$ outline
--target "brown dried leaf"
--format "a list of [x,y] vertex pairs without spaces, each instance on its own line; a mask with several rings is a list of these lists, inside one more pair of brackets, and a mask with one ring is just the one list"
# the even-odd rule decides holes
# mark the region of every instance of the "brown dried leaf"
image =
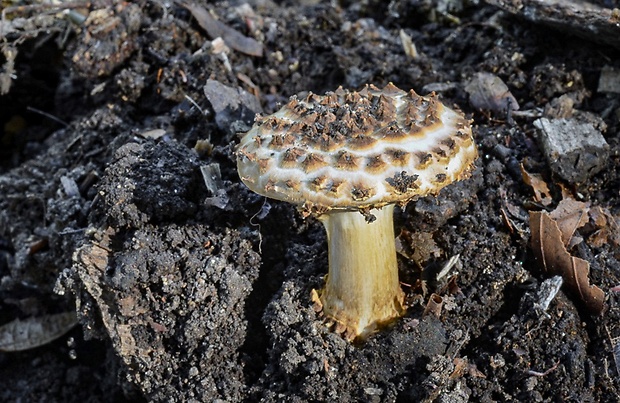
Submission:
[[594,206],[589,212],[590,217],[594,224],[598,228],[602,228],[606,226],[608,222],[608,218],[610,215],[608,211],[604,209],[599,206]]
[[513,223],[506,212],[502,206],[500,209],[500,210],[503,220],[505,224],[508,228],[511,234],[514,234],[516,226]]
[[612,215],[607,209],[601,208],[600,206],[596,206],[589,210],[589,216],[594,225],[597,229],[588,239],[589,244],[596,247],[600,247],[609,242],[615,246],[620,246],[620,220]]
[[467,358],[463,358],[457,357],[453,359],[454,369],[452,373],[449,377],[450,379],[454,379],[461,378],[467,369],[469,364],[467,360]]
[[443,305],[443,299],[439,294],[434,293],[430,296],[422,316],[430,315],[429,314],[434,316],[440,318]]
[[521,164],[521,169],[523,181],[528,185],[531,186],[534,192],[534,197],[535,201],[539,202],[547,207],[552,202],[551,193],[546,183],[539,174],[531,174],[525,170],[523,164]]
[[551,275],[558,275],[562,276],[566,284],[572,292],[578,295],[588,309],[597,314],[602,312],[605,294],[600,288],[589,283],[589,262],[570,255],[566,249],[562,240],[562,234],[557,224],[547,212],[530,212],[531,240],[531,247],[537,259],[543,266],[545,272]]
[[550,214],[550,218],[555,221],[561,233],[562,242],[564,243],[565,247],[568,247],[575,231],[585,225],[589,221],[588,213],[588,208],[586,204],[569,198],[570,199],[563,199],[554,210]]
[[229,47],[243,53],[253,56],[263,57],[263,45],[251,37],[247,37],[236,30],[212,17],[209,11],[203,7],[192,3],[183,3],[182,5],[189,10],[198,23],[207,33],[213,39],[221,37]]

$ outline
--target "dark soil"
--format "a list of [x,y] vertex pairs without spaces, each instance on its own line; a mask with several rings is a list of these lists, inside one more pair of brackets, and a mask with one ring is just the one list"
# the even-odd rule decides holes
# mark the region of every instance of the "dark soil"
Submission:
[[[483,3],[430,1],[374,2],[248,2],[228,1],[207,5],[224,25],[263,44],[262,58],[220,46],[186,8],[172,2],[92,2],[90,8],[72,10],[90,18],[78,25],[45,8],[15,10],[8,19],[47,16],[47,30],[6,36],[18,52],[9,93],[0,97],[1,142],[0,157],[0,325],[75,310],[78,324],[57,340],[22,351],[0,351],[0,401],[361,401],[365,402],[620,401],[619,320],[620,251],[618,225],[587,225],[579,230],[583,241],[569,251],[590,263],[590,281],[607,295],[603,312],[592,312],[575,293],[563,288],[545,309],[539,308],[549,276],[531,253],[528,211],[553,210],[561,198],[572,197],[620,217],[620,94],[598,91],[598,79],[604,66],[620,69],[620,51],[522,20]],[[381,87],[389,83],[421,93],[436,90],[444,103],[458,106],[473,122],[480,155],[473,177],[397,211],[396,230],[422,243],[414,256],[399,255],[400,276],[410,306],[405,317],[361,345],[353,345],[328,329],[313,308],[309,292],[321,287],[327,268],[327,244],[322,225],[314,218],[303,219],[293,206],[252,194],[237,177],[234,150],[240,134],[252,125],[254,112],[272,113],[291,95],[361,87],[368,83]],[[568,183],[551,170],[538,142],[534,122],[540,115],[596,122],[609,146],[609,157],[596,161],[602,169],[582,183]],[[493,73],[504,81],[520,105],[519,112],[477,110],[464,88],[477,72]],[[540,175],[550,185],[551,202],[543,204],[522,178],[521,163],[527,172]],[[213,190],[206,187],[200,169],[209,165],[221,172]],[[442,296],[440,316],[423,314],[432,292]],[[420,55],[412,59],[406,55],[398,32],[409,34]],[[447,276],[436,278],[447,261],[459,257]],[[604,243],[594,236],[597,230],[610,232]],[[558,108],[570,97],[570,110]]]

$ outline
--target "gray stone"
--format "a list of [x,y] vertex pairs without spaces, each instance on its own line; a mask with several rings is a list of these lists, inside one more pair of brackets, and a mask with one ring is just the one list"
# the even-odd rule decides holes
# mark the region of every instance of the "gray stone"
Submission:
[[589,122],[583,123],[573,119],[555,119],[539,118],[534,123],[535,127],[539,129],[539,142],[552,171],[564,179],[572,183],[583,183],[589,178],[603,169],[609,156],[609,146],[600,132]]

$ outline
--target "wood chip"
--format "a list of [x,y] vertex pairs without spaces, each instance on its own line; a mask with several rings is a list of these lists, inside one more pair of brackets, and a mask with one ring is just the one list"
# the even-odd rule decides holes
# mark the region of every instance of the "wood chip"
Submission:
[[[620,10],[601,7],[590,2],[578,0],[484,0],[488,3],[509,12],[520,16],[530,21],[552,27],[564,33],[576,35],[595,42],[608,44],[620,49],[620,35],[618,35],[618,24],[620,20]],[[570,38],[565,38],[568,47],[569,45]]]
[[419,55],[416,47],[412,40],[411,36],[410,36],[402,29],[398,32],[403,46],[404,51],[408,58],[412,59],[416,59]]

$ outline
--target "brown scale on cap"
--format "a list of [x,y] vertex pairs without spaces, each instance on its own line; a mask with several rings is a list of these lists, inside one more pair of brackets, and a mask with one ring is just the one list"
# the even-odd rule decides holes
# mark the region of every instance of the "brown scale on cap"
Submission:
[[406,137],[408,136],[408,133],[402,130],[401,129],[397,122],[392,122],[392,123],[383,128],[377,133],[381,138],[383,140],[389,142],[394,142],[398,143],[402,141]]
[[411,159],[411,153],[398,149],[387,149],[384,154],[385,154],[392,165],[402,167],[408,166]]
[[315,191],[319,191],[330,190],[331,183],[330,179],[324,176],[318,176],[311,181],[311,185],[312,187]]
[[[278,150],[283,148],[290,147],[294,144],[295,139],[292,135],[288,133],[277,135],[271,137],[271,141],[268,147],[271,149]],[[258,146],[262,145],[264,140],[263,137],[256,136]]]
[[308,154],[301,164],[305,173],[310,173],[318,170],[328,165],[328,163],[320,156],[316,154],[312,153]]
[[450,151],[454,151],[456,147],[456,142],[455,140],[451,138],[448,138],[444,140],[439,144],[446,146]]
[[437,174],[435,178],[435,182],[438,183],[442,183],[446,181],[447,179],[447,175],[442,173],[443,174]]
[[417,161],[416,168],[422,170],[430,166],[433,161],[433,155],[427,152],[417,152],[416,155]]
[[368,157],[366,165],[366,171],[372,174],[376,174],[382,172],[386,169],[386,164],[381,155],[378,155],[374,156]]
[[338,170],[345,171],[352,171],[354,172],[359,170],[359,168],[361,157],[355,154],[345,151],[340,151],[336,156],[334,161],[334,165]]
[[446,150],[445,150],[440,147],[437,147],[430,151],[434,154],[439,162],[445,162],[445,163],[449,162],[450,157],[451,157]]
[[359,183],[352,186],[351,191],[351,196],[354,200],[358,201],[362,201],[366,200],[371,197],[374,193],[374,189],[369,187],[364,183]]
[[[255,192],[277,199],[289,201],[300,205],[309,204],[330,209],[359,210],[394,203],[403,203],[420,196],[437,193],[443,186],[468,176],[477,155],[470,124],[460,113],[443,105],[435,95],[420,96],[413,91],[405,92],[390,84],[381,89],[369,84],[357,93],[340,88],[323,96],[310,93],[303,99],[293,98],[275,114],[257,119],[255,126],[243,137],[237,153],[239,172],[243,181]],[[405,191],[392,192],[396,188],[387,181],[402,173],[416,180]],[[329,182],[344,184],[357,192],[334,191],[332,186],[316,186],[316,178],[329,178]],[[275,186],[276,182],[288,186]]]
[[265,159],[260,159],[258,162],[258,166],[261,174],[265,174],[269,168],[270,166],[270,162],[271,162],[269,158],[263,158]]
[[292,168],[290,169],[296,168],[299,166],[297,162],[305,153],[304,149],[298,148],[289,148],[285,150],[282,156],[281,167],[286,169],[287,168]]
[[395,174],[393,178],[387,178],[386,181],[395,191],[401,194],[405,194],[411,190],[417,188],[416,182],[417,180],[417,175],[407,175],[405,171]]
[[345,141],[345,137],[338,133],[333,136],[325,136],[319,144],[321,151],[330,153],[337,150],[342,147],[342,146]]
[[370,136],[360,135],[360,136],[348,138],[346,143],[349,148],[355,151],[363,151],[372,149],[376,144],[378,140]]

